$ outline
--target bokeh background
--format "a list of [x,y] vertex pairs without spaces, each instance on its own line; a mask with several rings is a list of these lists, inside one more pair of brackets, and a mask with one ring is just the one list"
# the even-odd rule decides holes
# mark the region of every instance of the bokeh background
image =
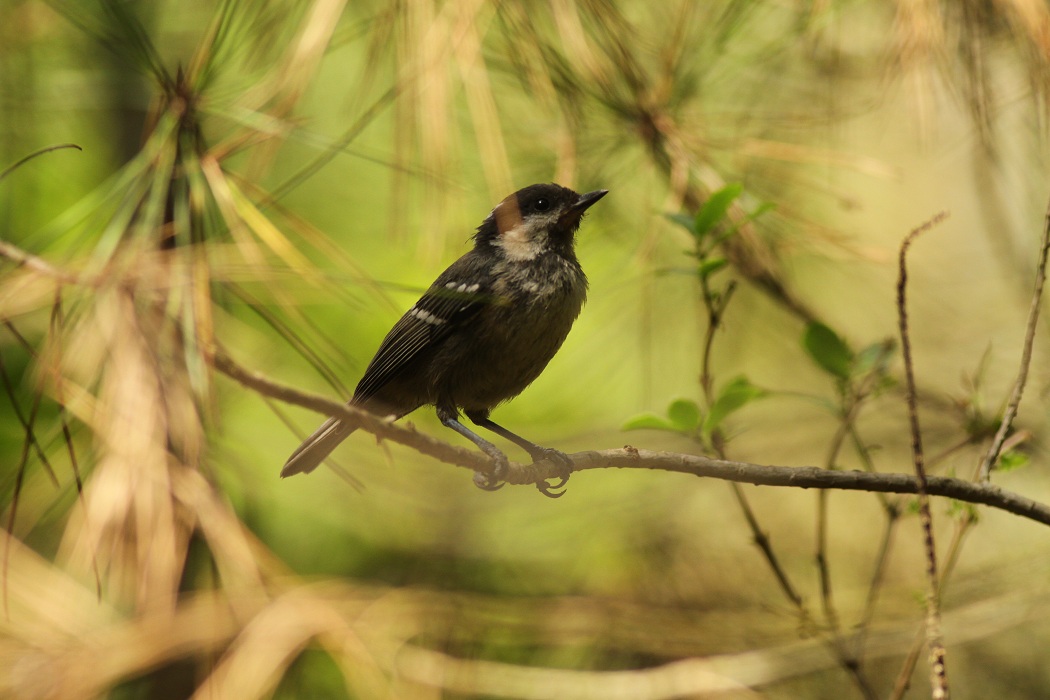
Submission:
[[[590,301],[563,349],[539,381],[495,416],[516,431],[568,452],[630,445],[770,464],[909,472],[912,464],[898,353],[870,372],[835,378],[804,347],[804,330],[818,320],[856,352],[896,337],[896,251],[905,234],[944,211],[949,215],[913,246],[908,304],[930,472],[972,478],[1017,374],[1050,185],[1047,152],[1050,9],[1040,0],[851,2],[556,0],[157,2],[7,0],[0,8],[0,168],[61,143],[0,178],[0,279],[0,496],[5,527],[0,625],[0,695],[18,698],[422,698],[925,697],[929,691],[921,634],[924,560],[914,498],[748,487],[647,470],[595,470],[575,475],[560,500],[517,486],[485,494],[464,471],[358,432],[314,475],[279,480],[282,461],[322,417],[263,396],[211,369],[216,352],[275,382],[346,399],[385,332],[442,268],[467,250],[473,230],[504,195],[535,181],[611,191],[585,218],[577,249],[591,281]],[[1042,698],[1050,694],[1047,530],[1000,511],[934,500],[949,678],[958,697]],[[1039,322],[1029,381],[1006,468],[993,472],[994,483],[1044,502],[1050,499],[1046,467],[1047,325]],[[743,186],[709,255],[730,263],[709,278],[715,295],[730,296],[706,353],[709,318],[691,235],[665,215],[694,212],[728,184]],[[714,431],[696,429],[683,417],[742,375],[756,391]],[[425,409],[408,418],[419,430],[460,445]],[[650,413],[670,429],[623,430]],[[754,545],[766,534],[772,556]]]

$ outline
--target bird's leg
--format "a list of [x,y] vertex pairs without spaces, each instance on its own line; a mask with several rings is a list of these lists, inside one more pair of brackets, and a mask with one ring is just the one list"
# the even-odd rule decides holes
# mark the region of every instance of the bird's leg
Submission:
[[503,479],[509,467],[507,456],[495,446],[469,429],[458,420],[458,411],[438,408],[437,415],[441,423],[445,426],[452,429],[470,440],[494,461],[494,469],[491,475],[476,471],[473,479],[476,486],[487,491],[496,491],[504,485]]
[[534,463],[545,459],[560,467],[559,480],[556,484],[552,484],[545,480],[536,483],[538,490],[545,495],[552,498],[560,497],[565,491],[557,491],[564,488],[571,474],[573,462],[569,456],[558,450],[538,445],[516,434],[494,422],[489,417],[487,411],[466,411],[467,417],[476,425],[489,430],[513,442],[528,452]]

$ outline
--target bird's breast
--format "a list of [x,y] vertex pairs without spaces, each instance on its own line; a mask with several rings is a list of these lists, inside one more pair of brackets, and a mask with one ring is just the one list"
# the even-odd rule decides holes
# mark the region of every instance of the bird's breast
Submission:
[[560,258],[544,269],[531,266],[526,270],[507,271],[496,275],[493,303],[479,314],[473,327],[448,340],[442,361],[446,371],[442,372],[437,393],[448,396],[460,407],[467,409],[489,409],[518,394],[537,378],[562,345],[585,302],[587,285],[586,279],[578,265]]

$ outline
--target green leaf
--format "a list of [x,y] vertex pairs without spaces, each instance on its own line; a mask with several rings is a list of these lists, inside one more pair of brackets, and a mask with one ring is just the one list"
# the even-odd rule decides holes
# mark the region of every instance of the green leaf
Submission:
[[687,214],[681,213],[666,213],[665,217],[671,221],[680,225],[692,234],[694,233],[695,218]]
[[734,200],[742,194],[743,186],[737,182],[726,186],[712,194],[697,213],[693,226],[694,235],[699,239],[704,237],[711,232],[720,221],[725,218],[729,208]]
[[881,373],[886,372],[888,361],[897,348],[894,339],[888,339],[867,346],[857,354],[853,366],[853,374],[862,375],[874,371]]
[[771,202],[761,202],[755,209],[748,213],[741,219],[735,222],[733,226],[718,240],[721,242],[737,232],[743,226],[756,220],[768,212],[775,209],[776,205]]
[[711,259],[703,260],[700,265],[698,271],[701,278],[707,278],[715,272],[725,267],[729,262],[724,258],[715,258]]
[[748,214],[747,220],[751,221],[755,220],[769,211],[775,210],[777,205],[772,202],[761,202],[753,211]]
[[996,465],[996,470],[1002,472],[1007,472],[1022,468],[1028,465],[1030,461],[1030,457],[1027,453],[1017,450],[1009,450],[1000,454],[999,459]]
[[635,416],[627,420],[622,426],[622,430],[634,430],[649,429],[675,431],[675,427],[666,419],[651,413],[646,413]]
[[701,416],[701,412],[696,402],[688,399],[679,399],[674,401],[668,406],[667,415],[671,423],[675,429],[681,432],[691,432],[695,430],[700,422]]
[[951,518],[958,520],[970,519],[974,521],[978,520],[978,512],[976,506],[971,503],[959,501],[955,499],[950,499],[948,508],[946,510],[946,515]]
[[810,356],[822,369],[839,379],[846,380],[850,378],[854,356],[847,344],[829,327],[819,322],[812,322],[806,328],[803,339],[804,348]]
[[754,400],[767,396],[769,392],[752,384],[746,377],[741,376],[734,379],[723,388],[714,402],[703,424],[704,432],[709,435],[720,426],[726,417]]

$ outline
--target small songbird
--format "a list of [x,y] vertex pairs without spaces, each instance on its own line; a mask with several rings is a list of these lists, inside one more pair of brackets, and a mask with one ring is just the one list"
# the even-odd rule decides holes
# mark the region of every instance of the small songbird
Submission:
[[[572,461],[564,453],[532,443],[490,420],[493,408],[517,395],[535,380],[560,348],[585,301],[588,282],[575,254],[575,236],[585,211],[608,192],[602,189],[582,195],[554,183],[528,186],[500,201],[476,231],[473,249],[454,262],[391,329],[368,366],[349,404],[381,416],[401,417],[424,405],[434,405],[440,422],[471,440],[496,463],[493,476],[475,473],[475,484],[489,491],[500,487],[509,462],[503,452],[460,422],[460,410],[473,422],[521,446],[535,462],[548,458],[568,468]],[[328,420],[289,457],[281,472],[282,477],[313,471],[354,429],[335,416]],[[554,486],[536,484],[547,495],[565,483]]]

